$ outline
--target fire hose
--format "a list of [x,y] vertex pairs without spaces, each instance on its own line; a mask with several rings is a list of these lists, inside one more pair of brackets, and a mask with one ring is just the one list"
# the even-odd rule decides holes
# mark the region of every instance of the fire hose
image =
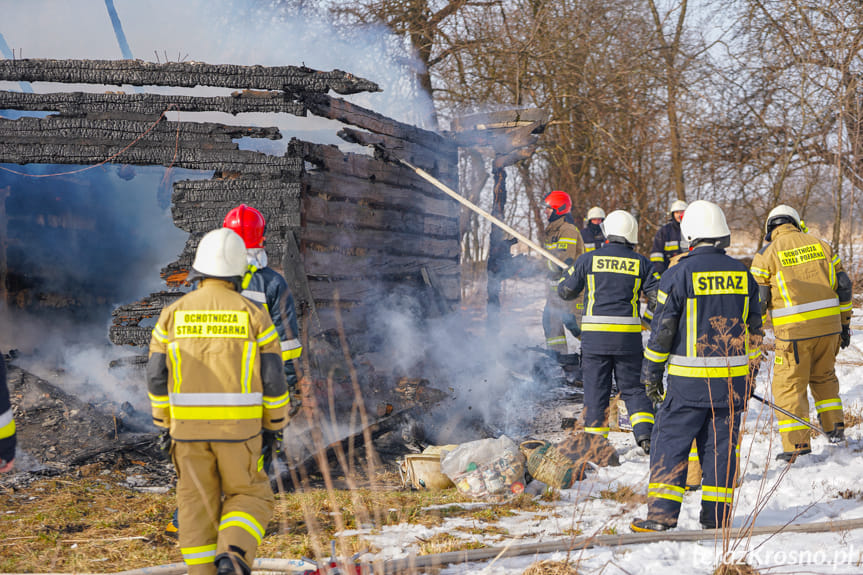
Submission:
[[788,411],[778,406],[774,403],[758,395],[753,393],[751,397],[778,412],[814,430],[828,439],[829,443],[834,444],[838,443],[842,440],[840,438],[831,436],[818,426],[816,426]]
[[414,166],[405,160],[400,158],[391,158],[413,171],[422,178],[436,187],[463,205],[511,235],[528,247],[535,251],[548,260],[562,269],[567,269],[569,265],[544,249],[539,245],[503,222],[499,219],[463,197],[424,170]]

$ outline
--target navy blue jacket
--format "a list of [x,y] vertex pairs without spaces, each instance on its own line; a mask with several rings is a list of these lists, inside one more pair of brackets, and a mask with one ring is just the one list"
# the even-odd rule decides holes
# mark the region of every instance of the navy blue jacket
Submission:
[[[709,246],[699,246],[661,276],[658,298],[642,368],[642,381],[660,381],[668,362],[668,378],[666,401],[670,397],[682,404],[700,407],[731,407],[741,410],[747,397],[745,388],[750,362],[757,366],[760,355],[762,327],[758,285],[743,263],[726,255],[724,250]],[[729,387],[734,392],[729,403]]]
[[584,243],[584,251],[589,252],[599,248],[604,244],[606,239],[600,226],[589,221],[581,231],[582,238]]
[[7,384],[7,372],[4,358],[0,357],[0,459],[6,462],[15,459],[16,433],[15,423],[12,414],[12,409],[10,399],[10,395]]
[[661,227],[657,232],[654,238],[650,255],[650,261],[653,263],[654,269],[660,275],[664,274],[668,267],[670,259],[675,255],[682,252],[686,249],[682,244],[682,239],[680,227],[680,223],[673,219]]
[[300,358],[302,350],[299,335],[297,318],[293,296],[283,276],[268,267],[260,268],[250,265],[249,270],[243,279],[241,295],[261,305],[268,310],[274,325],[278,333],[281,345],[282,358],[289,389],[295,390],[297,381],[296,370],[291,360]]
[[558,284],[558,294],[565,300],[574,299],[584,290],[584,314],[581,325],[582,352],[603,355],[614,355],[629,354],[642,351],[641,322],[639,311],[639,297],[643,291],[647,297],[649,309],[653,308],[658,287],[658,280],[648,259],[623,243],[606,243],[600,248],[580,256]]

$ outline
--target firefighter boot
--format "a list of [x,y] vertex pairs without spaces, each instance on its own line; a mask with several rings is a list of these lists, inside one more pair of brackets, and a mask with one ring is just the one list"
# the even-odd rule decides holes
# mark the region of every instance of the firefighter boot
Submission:
[[245,562],[237,556],[229,553],[224,553],[215,558],[217,570],[217,575],[251,575],[251,570]]
[[675,525],[671,525],[648,519],[635,519],[631,522],[630,527],[633,532],[659,532],[668,530],[677,526]]
[[837,444],[843,442],[845,438],[845,425],[841,422],[836,422],[833,428],[830,432],[826,432],[828,439],[831,444]]
[[777,455],[776,458],[777,461],[783,461],[787,462],[792,463],[796,460],[798,456],[802,455],[811,454],[811,449],[808,445],[804,444],[796,444],[794,451],[787,452],[783,452]]

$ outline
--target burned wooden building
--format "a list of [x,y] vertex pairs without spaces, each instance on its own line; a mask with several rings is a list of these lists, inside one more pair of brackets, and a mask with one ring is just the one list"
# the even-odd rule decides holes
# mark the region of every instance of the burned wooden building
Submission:
[[[341,330],[357,353],[375,344],[366,337],[378,306],[395,293],[414,298],[420,315],[438,315],[453,307],[460,299],[458,205],[408,169],[386,159],[403,158],[457,189],[458,145],[444,136],[399,122],[335,96],[380,90],[375,83],[338,70],[323,72],[307,68],[218,65],[191,62],[158,64],[140,61],[1,60],[0,81],[38,84],[52,89],[0,91],[0,166],[10,174],[17,165],[44,164],[77,166],[63,173],[84,177],[87,167],[108,165],[151,166],[211,173],[206,179],[178,179],[169,191],[173,223],[189,235],[177,260],[164,262],[161,273],[165,288],[138,301],[122,302],[113,308],[109,339],[117,345],[145,346],[158,311],[188,289],[185,281],[199,237],[220,225],[227,211],[242,202],[259,208],[268,219],[267,248],[271,266],[285,274],[297,301],[304,336],[333,342]],[[49,273],[50,266],[23,266],[18,255],[30,236],[66,230],[57,241],[69,241],[75,233],[96,233],[100,224],[44,203],[10,215],[5,205],[17,204],[26,190],[0,184],[0,291],[9,308],[86,305],[101,272],[82,270],[85,277],[62,293],[39,293],[34,275]],[[338,135],[347,142],[366,145],[354,151],[296,139],[274,127],[231,125],[192,118],[198,112],[310,115],[340,122]],[[239,143],[249,139],[278,139],[291,137],[282,155],[256,151]],[[60,84],[89,85],[87,91],[55,91]],[[218,95],[190,94],[195,86],[219,88]],[[122,274],[123,262],[113,262],[115,273]],[[374,146],[386,148],[388,156],[375,152]]]

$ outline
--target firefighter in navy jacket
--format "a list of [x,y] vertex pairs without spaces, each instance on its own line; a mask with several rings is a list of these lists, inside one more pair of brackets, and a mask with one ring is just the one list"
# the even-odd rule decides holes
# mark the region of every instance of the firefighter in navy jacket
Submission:
[[[726,255],[723,250],[730,242],[730,233],[722,210],[712,202],[696,201],[686,211],[681,226],[684,237],[692,247],[689,254],[661,277],[657,306],[643,363],[642,378],[649,397],[659,404],[651,444],[647,519],[635,519],[630,526],[635,531],[660,531],[675,527],[683,497],[689,451],[694,438],[703,467],[701,523],[704,528],[720,528],[729,524],[737,467],[735,453],[741,416],[752,391],[759,364],[762,327],[758,285],[744,264]],[[663,398],[663,374],[668,363],[668,388]]]
[[584,413],[584,432],[600,434],[607,437],[609,430],[607,415],[611,390],[612,375],[614,375],[629,414],[636,441],[647,454],[650,450],[650,438],[654,420],[654,408],[639,381],[643,352],[639,308],[639,297],[642,292],[647,296],[649,310],[654,308],[659,281],[648,259],[632,250],[637,243],[637,222],[631,214],[621,210],[611,212],[602,225],[608,242],[600,248],[580,256],[558,285],[558,293],[564,300],[571,300],[584,291],[584,315],[582,319],[582,361],[585,408]]
[[267,255],[264,248],[265,219],[260,211],[244,204],[228,212],[222,226],[233,230],[243,238],[247,250],[248,270],[243,278],[241,294],[262,306],[268,311],[279,336],[283,363],[291,402],[290,414],[293,416],[301,407],[301,398],[294,360],[299,360],[302,350],[300,340],[294,298],[283,276],[268,266]]
[[687,202],[680,200],[675,200],[671,205],[669,212],[670,220],[658,230],[654,238],[650,254],[650,258],[655,270],[660,276],[668,269],[671,258],[678,254],[682,253],[687,250],[681,241],[681,220],[687,208]]
[[602,224],[606,216],[605,212],[599,206],[593,206],[586,214],[584,227],[581,231],[585,253],[598,249],[604,244],[606,240],[605,235],[602,229]]

